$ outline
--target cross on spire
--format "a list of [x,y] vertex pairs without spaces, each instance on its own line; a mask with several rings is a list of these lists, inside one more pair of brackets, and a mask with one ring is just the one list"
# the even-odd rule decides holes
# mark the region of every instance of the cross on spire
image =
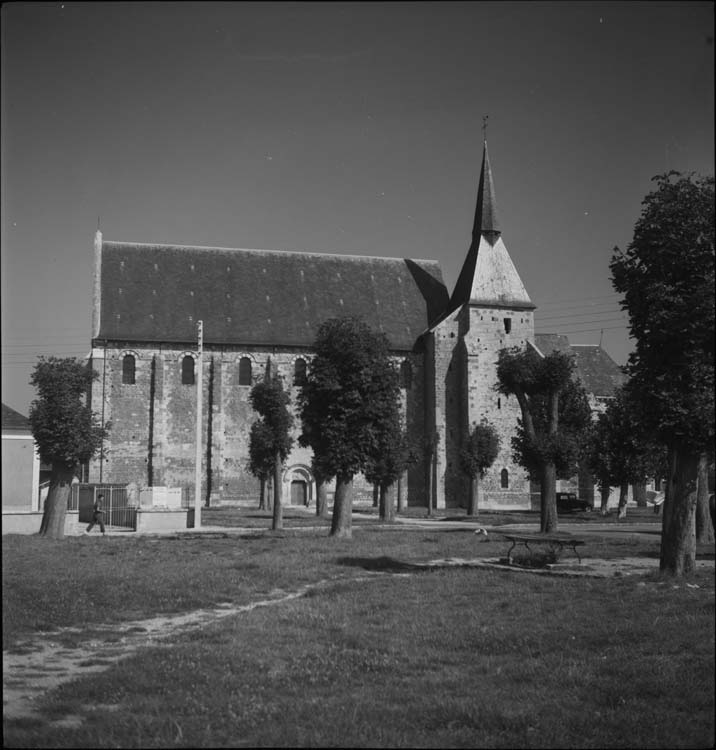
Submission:
[[483,127],[482,125],[483,133],[483,139],[486,143],[486,139],[487,127],[488,123],[487,123],[489,115],[484,115],[483,118]]

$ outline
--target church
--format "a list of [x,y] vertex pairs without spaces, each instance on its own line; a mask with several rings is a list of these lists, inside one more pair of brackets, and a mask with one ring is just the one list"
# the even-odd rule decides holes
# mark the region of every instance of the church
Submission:
[[[257,505],[260,485],[248,470],[249,430],[257,417],[248,400],[252,385],[263,377],[269,362],[282,378],[293,404],[310,368],[313,344],[319,326],[327,319],[354,315],[387,336],[400,379],[403,422],[416,444],[430,447],[398,483],[399,503],[404,506],[458,507],[466,504],[469,481],[460,471],[459,452],[466,432],[486,417],[501,437],[501,451],[483,481],[483,509],[534,508],[535,494],[523,469],[513,461],[510,441],[521,413],[516,399],[496,393],[496,361],[500,348],[533,346],[543,356],[555,349],[571,352],[596,412],[622,380],[621,370],[600,346],[571,347],[565,336],[534,333],[534,305],[509,255],[498,218],[492,173],[485,141],[471,243],[454,289],[449,294],[437,261],[288,251],[147,244],[106,241],[99,230],[95,235],[91,365],[97,374],[91,393],[92,410],[111,427],[103,456],[91,461],[89,482],[183,488],[186,503],[193,504],[195,481],[197,378],[202,378],[201,502],[212,505]],[[283,471],[282,496],[284,504],[312,505],[317,497],[310,452],[296,441]],[[371,501],[373,488],[356,476],[354,501]],[[199,320],[203,329],[203,372],[197,373]],[[300,432],[300,419],[295,419],[295,439]]]

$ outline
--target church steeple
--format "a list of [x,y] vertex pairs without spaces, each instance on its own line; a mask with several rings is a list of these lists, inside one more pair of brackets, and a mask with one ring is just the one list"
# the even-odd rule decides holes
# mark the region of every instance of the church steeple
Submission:
[[482,164],[479,181],[471,245],[450,301],[448,314],[466,304],[509,308],[532,309],[536,307],[531,301],[503,242],[501,226],[497,213],[494,185],[487,147],[488,142],[484,139]]
[[483,157],[477,196],[476,209],[473,230],[473,238],[479,237],[480,233],[489,233],[493,240],[501,232],[497,212],[494,187],[486,140],[483,144]]

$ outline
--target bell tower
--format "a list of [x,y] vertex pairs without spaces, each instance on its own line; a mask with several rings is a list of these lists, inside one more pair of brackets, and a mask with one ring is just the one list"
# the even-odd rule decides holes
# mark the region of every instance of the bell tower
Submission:
[[435,472],[438,480],[437,507],[465,505],[468,483],[460,471],[459,452],[469,431],[484,418],[495,427],[500,437],[500,453],[482,481],[483,508],[528,509],[530,505],[530,485],[525,471],[512,460],[511,438],[516,434],[517,421],[521,414],[517,400],[496,392],[498,352],[504,348],[523,347],[534,340],[534,306],[505,246],[495,198],[494,184],[486,140],[484,143],[471,243],[445,315],[431,331],[434,356],[435,429],[441,438],[437,451]]

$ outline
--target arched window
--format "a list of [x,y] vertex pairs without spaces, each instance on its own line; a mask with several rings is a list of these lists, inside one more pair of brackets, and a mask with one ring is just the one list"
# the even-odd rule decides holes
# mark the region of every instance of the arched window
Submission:
[[501,488],[506,489],[509,487],[509,477],[508,470],[504,468],[501,472]]
[[295,361],[294,370],[294,385],[299,386],[305,385],[306,381],[306,369],[307,367],[305,359],[299,358]]
[[135,356],[128,354],[123,357],[122,370],[122,384],[135,384]]
[[182,358],[182,385],[195,385],[195,366],[194,357],[187,355]]
[[250,386],[252,383],[252,367],[251,360],[247,357],[242,357],[239,362],[239,386]]
[[405,360],[401,363],[400,370],[400,385],[402,388],[409,389],[412,387],[412,367],[410,361]]

